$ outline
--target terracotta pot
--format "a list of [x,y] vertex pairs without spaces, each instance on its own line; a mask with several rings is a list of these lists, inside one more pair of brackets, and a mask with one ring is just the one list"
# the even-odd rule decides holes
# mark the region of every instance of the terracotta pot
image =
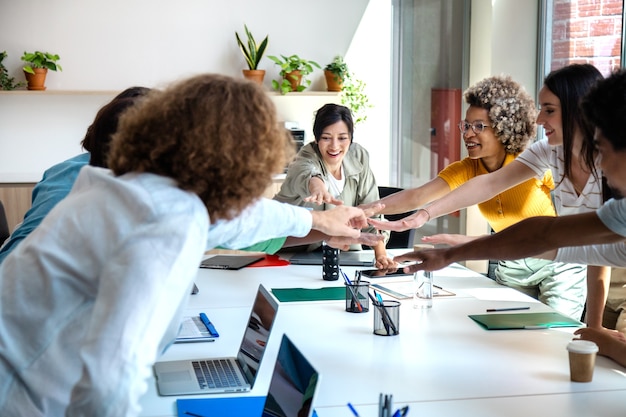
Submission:
[[44,90],[46,89],[45,85],[45,81],[48,70],[47,68],[33,68],[35,74],[27,73],[29,72],[24,71],[25,76],[28,83],[27,90]]
[[247,69],[249,70],[242,70],[244,78],[255,82],[259,84],[263,84],[263,82],[265,74],[265,70],[251,70]]
[[285,74],[284,78],[290,82],[291,84],[292,91],[297,91],[298,87],[301,83],[302,79],[302,75],[300,70],[296,70],[294,71],[285,73]]
[[340,78],[334,74],[330,71],[324,69],[324,73],[327,85],[327,91],[341,91],[343,86],[343,79]]

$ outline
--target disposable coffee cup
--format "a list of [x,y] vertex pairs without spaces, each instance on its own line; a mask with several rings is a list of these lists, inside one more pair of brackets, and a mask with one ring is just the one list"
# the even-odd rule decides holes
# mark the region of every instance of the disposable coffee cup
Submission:
[[592,341],[580,340],[573,340],[566,346],[569,353],[570,379],[575,382],[588,382],[592,381],[596,356],[599,349],[597,345]]

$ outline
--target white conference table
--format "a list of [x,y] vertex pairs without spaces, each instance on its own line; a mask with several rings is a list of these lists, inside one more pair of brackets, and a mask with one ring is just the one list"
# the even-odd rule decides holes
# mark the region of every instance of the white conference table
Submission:
[[[377,336],[372,333],[373,310],[359,314],[345,312],[345,301],[282,302],[254,388],[248,394],[223,394],[264,396],[267,392],[281,336],[285,332],[309,359],[321,374],[321,385],[314,405],[319,417],[352,416],[346,404],[351,402],[363,417],[377,417],[379,393],[393,394],[394,408],[409,404],[409,416],[447,416],[461,414],[465,416],[626,416],[626,369],[606,358],[598,357],[593,380],[589,383],[570,383],[566,345],[572,338],[573,328],[563,329],[486,331],[469,318],[468,314],[483,314],[487,308],[530,306],[530,312],[552,311],[550,308],[512,289],[500,286],[491,280],[457,265],[434,273],[434,283],[454,292],[457,296],[435,298],[432,309],[415,310],[410,300],[404,300],[401,307],[399,335],[390,337]],[[272,288],[343,286],[343,281],[328,282],[321,280],[321,266],[291,266],[247,268],[238,271],[199,270],[196,283],[201,291],[190,298],[188,314],[207,313],[221,334],[215,343],[174,344],[160,360],[170,360],[234,355],[241,340],[253,299],[259,284]],[[175,397],[158,396],[153,378],[142,400],[142,416],[176,416]],[[357,268],[342,268],[351,278]]]

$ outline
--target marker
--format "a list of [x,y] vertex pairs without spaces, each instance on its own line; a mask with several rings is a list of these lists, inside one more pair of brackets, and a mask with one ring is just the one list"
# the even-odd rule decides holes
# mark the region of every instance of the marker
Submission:
[[358,413],[351,403],[347,403],[347,405],[355,417],[359,417],[359,415]]
[[217,331],[214,326],[208,318],[205,313],[200,313],[200,318],[204,324],[207,328],[212,337],[219,337],[219,333]]
[[525,307],[521,307],[501,308],[497,308],[487,309],[486,312],[493,312],[510,311],[527,310],[531,308],[527,306]]

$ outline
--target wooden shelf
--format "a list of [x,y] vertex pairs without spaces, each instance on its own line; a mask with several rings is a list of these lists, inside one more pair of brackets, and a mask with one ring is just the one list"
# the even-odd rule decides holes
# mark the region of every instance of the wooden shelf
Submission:
[[[21,89],[6,91],[0,89],[0,95],[78,95],[114,95],[118,94],[123,90],[56,90],[52,89],[40,91]],[[339,92],[316,91],[291,92],[284,95],[274,91],[268,91],[269,96],[276,96],[295,97],[299,96],[304,97],[310,97],[323,96],[334,97],[339,95]]]

